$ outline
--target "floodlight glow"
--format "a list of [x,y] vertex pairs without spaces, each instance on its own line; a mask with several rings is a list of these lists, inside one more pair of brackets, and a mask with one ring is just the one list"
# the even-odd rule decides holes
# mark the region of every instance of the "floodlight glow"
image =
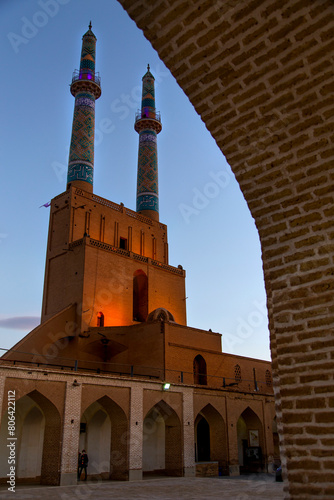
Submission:
[[163,386],[163,390],[169,390],[170,386],[170,383],[165,383]]

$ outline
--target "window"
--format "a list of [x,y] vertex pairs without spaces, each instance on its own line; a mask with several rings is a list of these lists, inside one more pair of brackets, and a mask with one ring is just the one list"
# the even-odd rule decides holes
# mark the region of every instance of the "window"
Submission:
[[104,327],[104,314],[101,312],[99,312],[97,316],[97,326],[100,327]]
[[266,370],[265,376],[266,384],[269,387],[273,386],[272,385],[272,378],[270,370]]
[[205,360],[201,355],[197,355],[194,360],[193,365],[194,380],[194,384],[203,385],[207,385],[207,368]]
[[122,237],[120,237],[120,243],[119,247],[122,249],[127,250],[127,239]]
[[242,378],[241,375],[241,369],[239,365],[237,365],[239,364],[235,365],[235,381],[239,382],[239,380],[240,382]]
[[133,320],[140,322],[145,322],[147,318],[148,314],[148,280],[147,276],[144,271],[140,269],[134,273],[133,282]]

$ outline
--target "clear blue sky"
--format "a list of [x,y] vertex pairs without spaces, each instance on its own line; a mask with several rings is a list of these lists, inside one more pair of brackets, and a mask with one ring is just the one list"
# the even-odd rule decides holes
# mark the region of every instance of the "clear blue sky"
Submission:
[[39,207],[66,189],[66,172],[74,103],[69,87],[73,70],[79,67],[82,36],[91,20],[97,40],[96,69],[102,77],[102,95],[96,104],[96,132],[94,193],[135,210],[138,136],[133,127],[135,112],[140,106],[141,79],[149,62],[156,81],[156,105],[162,116],[163,130],[158,137],[160,220],[168,225],[170,265],[182,264],[186,271],[188,326],[217,331],[223,334],[223,352],[270,360],[268,331],[260,245],[256,227],[237,183],[224,157],[187,98],[141,32],[116,0],[1,0],[0,8],[2,75],[2,90],[0,152],[2,177],[0,199],[1,216],[0,227],[1,277],[0,347],[9,348],[39,323],[42,298],[49,209]]

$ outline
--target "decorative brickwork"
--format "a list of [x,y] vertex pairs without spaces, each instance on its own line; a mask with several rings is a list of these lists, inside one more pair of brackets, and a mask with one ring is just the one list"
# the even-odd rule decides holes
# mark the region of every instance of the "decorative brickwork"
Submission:
[[[137,387],[132,389],[130,407],[130,421],[129,444],[129,462],[130,480],[131,478],[131,474],[135,477],[141,476],[142,472],[142,457],[143,435],[143,391],[142,387]],[[132,471],[138,471],[136,476]]]
[[81,402],[81,396],[82,388],[81,384],[75,383],[71,380],[69,380],[66,385],[66,394],[64,416],[62,451],[61,472],[60,485],[70,483],[67,479],[67,475],[70,474],[75,479],[77,475],[79,442],[80,430]]
[[193,397],[193,392],[191,389],[183,392],[183,422],[184,456],[184,470],[185,475],[193,475],[194,473],[195,462],[194,459],[194,420]]
[[139,134],[138,168],[137,181],[137,203],[136,208],[137,212],[142,213],[156,220],[159,220],[158,173],[157,146],[157,135],[162,129],[160,117],[155,108],[155,101],[154,78],[150,71],[148,65],[148,70],[143,77],[141,111],[136,115],[135,129]]
[[99,98],[101,94],[100,81],[99,77],[95,72],[95,54],[96,38],[89,25],[89,29],[83,36],[80,64],[80,69],[74,73],[71,86],[71,93],[75,98],[75,102],[69,158],[67,184],[73,184],[86,189],[92,192],[93,186],[94,156],[95,107],[95,99]]
[[288,472],[285,476],[286,498],[304,500],[333,497],[334,492],[332,449],[334,432],[333,393],[333,256],[334,252],[333,195],[333,67],[333,53],[334,6],[332,1],[292,0],[219,1],[201,0],[193,2],[170,0],[153,4],[147,0],[119,0],[150,41],[187,95],[231,165],[256,223],[262,244],[265,282],[267,291],[272,354],[279,427],[283,432],[281,446],[285,453]]

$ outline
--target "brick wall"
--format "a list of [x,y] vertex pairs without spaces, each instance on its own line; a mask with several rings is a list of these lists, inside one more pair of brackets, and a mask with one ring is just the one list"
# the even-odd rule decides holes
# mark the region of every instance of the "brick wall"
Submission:
[[[173,384],[169,391],[163,391],[161,381],[142,381],[131,378],[87,374],[62,370],[50,370],[46,372],[40,368],[31,368],[0,366],[0,386],[4,387],[4,398],[0,413],[0,438],[7,436],[7,390],[15,390],[18,414],[21,398],[27,394],[37,404],[44,416],[46,422],[43,453],[43,464],[41,481],[45,484],[76,484],[80,421],[84,413],[96,402],[108,413],[113,431],[111,438],[111,479],[123,479],[138,480],[142,478],[143,420],[154,406],[159,412],[166,423],[166,472],[171,475],[195,476],[194,447],[194,423],[200,411],[210,424],[212,436],[211,449],[212,459],[218,461],[226,474],[234,465],[238,470],[237,429],[237,422],[240,415],[248,408],[254,412],[261,422],[262,429],[268,429],[267,437],[262,444],[264,457],[272,455],[272,436],[270,431],[274,414],[273,397],[256,394],[227,393],[222,390],[211,390],[207,388],[195,388]],[[5,477],[0,475],[0,482],[5,482]],[[48,376],[48,383],[43,379]],[[92,460],[89,465],[95,466]]]
[[334,437],[333,416],[333,250],[333,128],[333,53],[334,3],[329,0],[193,0],[166,0],[152,3],[148,0],[119,0],[170,69],[200,115],[230,164],[241,187],[259,231],[263,252],[264,271],[268,300],[271,342],[278,411],[289,476],[285,481],[286,498],[296,499],[331,498],[334,493],[334,484],[332,447]]

